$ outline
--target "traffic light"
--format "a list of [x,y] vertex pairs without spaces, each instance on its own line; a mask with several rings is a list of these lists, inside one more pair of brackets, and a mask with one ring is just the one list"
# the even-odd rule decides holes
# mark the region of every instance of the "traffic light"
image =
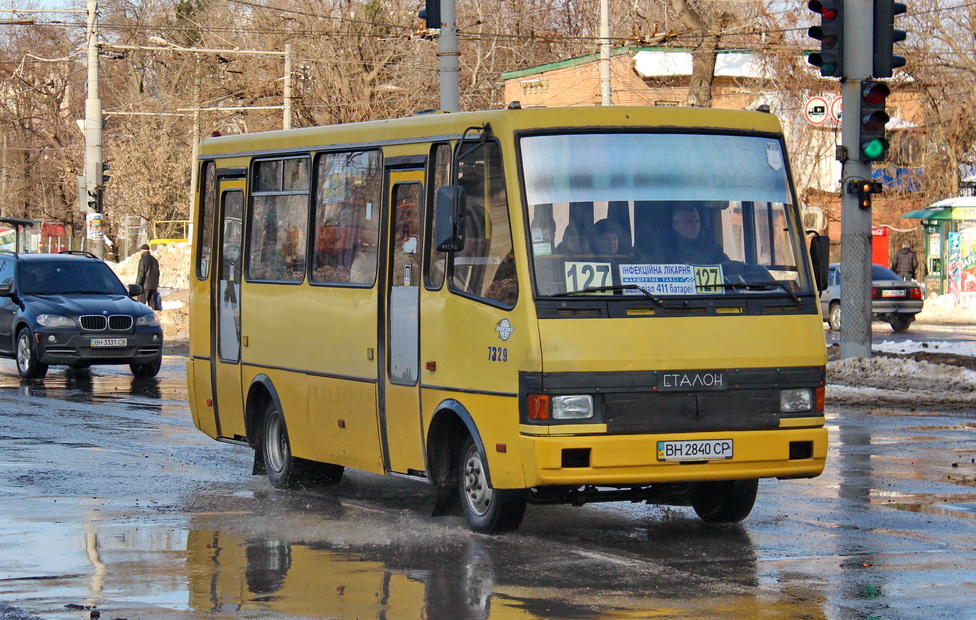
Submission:
[[870,209],[872,206],[872,195],[876,193],[878,194],[882,193],[882,183],[873,181],[861,180],[849,180],[847,189],[848,193],[858,195],[858,207],[864,209]]
[[88,190],[87,193],[86,207],[88,212],[97,213],[102,213],[102,207],[103,193],[101,189],[96,189],[94,190]]
[[883,160],[887,154],[889,143],[886,137],[885,125],[891,119],[885,110],[887,97],[891,93],[888,87],[884,82],[870,81],[862,82],[859,135],[858,139],[859,149],[859,155],[858,160],[862,162],[871,162]]
[[821,25],[810,27],[808,31],[809,36],[822,42],[820,52],[811,53],[808,58],[809,63],[819,67],[822,76],[831,77],[843,77],[843,0],[810,0],[808,4],[809,9],[821,15]]
[[441,28],[441,21],[440,0],[425,0],[425,8],[420,10],[418,16],[425,21],[426,28],[431,29],[437,29]]
[[904,66],[906,62],[903,56],[893,54],[893,44],[907,39],[905,31],[894,28],[894,17],[906,12],[906,5],[890,0],[874,0],[873,60],[873,67],[872,76],[876,78],[891,77],[893,73],[893,69]]

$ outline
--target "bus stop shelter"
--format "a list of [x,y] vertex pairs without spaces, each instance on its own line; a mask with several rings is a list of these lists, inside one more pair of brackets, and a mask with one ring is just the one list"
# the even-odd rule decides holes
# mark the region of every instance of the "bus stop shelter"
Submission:
[[940,200],[926,207],[903,214],[902,218],[919,219],[924,231],[924,260],[919,261],[924,265],[924,281],[927,293],[952,294],[958,303],[965,300],[976,301],[976,196],[962,196]]

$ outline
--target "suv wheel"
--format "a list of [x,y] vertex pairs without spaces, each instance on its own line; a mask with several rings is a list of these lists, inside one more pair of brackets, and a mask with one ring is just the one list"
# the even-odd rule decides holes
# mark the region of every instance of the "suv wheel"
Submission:
[[152,362],[139,364],[130,364],[130,370],[135,377],[144,378],[148,378],[155,377],[159,372],[161,365],[161,356]]
[[16,361],[19,374],[26,379],[33,379],[42,378],[46,375],[48,368],[48,364],[43,364],[38,361],[35,342],[33,336],[27,327],[20,329],[17,340],[16,353]]

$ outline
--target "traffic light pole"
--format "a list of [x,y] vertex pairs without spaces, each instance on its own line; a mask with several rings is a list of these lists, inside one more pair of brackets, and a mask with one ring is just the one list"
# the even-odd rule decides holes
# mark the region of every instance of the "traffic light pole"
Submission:
[[863,82],[871,77],[873,57],[872,38],[864,35],[873,29],[873,0],[845,0],[844,39],[844,78],[842,82],[843,115],[842,130],[842,159],[843,167],[841,189],[842,226],[841,239],[841,270],[843,275],[841,309],[840,355],[842,359],[871,356],[871,316],[872,210],[860,208],[858,195],[849,191],[850,181],[870,180],[872,176],[872,164],[860,161],[861,91]]

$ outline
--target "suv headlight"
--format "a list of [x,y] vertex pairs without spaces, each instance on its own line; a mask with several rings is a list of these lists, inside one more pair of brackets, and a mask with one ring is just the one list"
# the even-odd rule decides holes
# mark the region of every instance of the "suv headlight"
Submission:
[[136,326],[142,326],[159,327],[161,323],[155,313],[150,313],[148,314],[140,315],[136,320]]
[[76,324],[72,318],[66,316],[54,314],[42,314],[37,316],[37,323],[45,327],[74,327]]

